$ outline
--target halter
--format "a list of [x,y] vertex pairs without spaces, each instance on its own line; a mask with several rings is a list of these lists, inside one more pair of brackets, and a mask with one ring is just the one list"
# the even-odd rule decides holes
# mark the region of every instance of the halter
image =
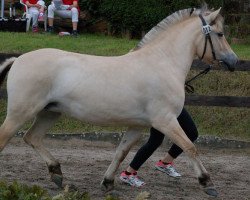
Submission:
[[215,53],[214,48],[210,34],[212,32],[211,27],[210,25],[206,23],[206,22],[201,14],[199,14],[199,18],[201,19],[203,27],[202,25],[202,31],[205,35],[205,43],[203,53],[201,59],[201,60],[203,59],[206,52],[207,46],[207,41],[209,41],[212,51],[213,59],[216,60],[217,60],[216,57]]
[[[199,14],[199,18],[201,19],[202,23],[202,31],[205,35],[205,43],[203,53],[201,59],[200,57],[201,61],[203,59],[207,49],[207,41],[209,41],[211,47],[212,53],[212,54],[214,61],[217,60],[216,55],[214,49],[214,48],[210,34],[212,31],[211,26],[208,24],[206,22],[201,14]],[[192,81],[199,77],[199,76],[207,74],[211,69],[212,67],[212,65],[208,65],[210,66],[208,67],[204,70],[189,80],[185,82],[185,88],[188,93],[194,93],[194,87],[189,84]],[[193,11],[192,9],[190,14],[190,16]]]

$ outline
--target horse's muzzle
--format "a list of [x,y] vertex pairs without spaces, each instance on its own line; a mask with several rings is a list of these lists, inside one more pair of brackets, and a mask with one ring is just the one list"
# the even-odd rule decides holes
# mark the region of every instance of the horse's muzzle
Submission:
[[225,67],[230,71],[232,72],[235,71],[235,68],[238,62],[238,57],[234,54],[228,54],[224,56],[223,56],[221,60],[220,59],[220,64]]

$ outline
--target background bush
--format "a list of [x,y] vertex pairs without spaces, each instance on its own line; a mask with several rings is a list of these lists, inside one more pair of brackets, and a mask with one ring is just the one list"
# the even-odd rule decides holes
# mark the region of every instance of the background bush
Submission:
[[167,16],[168,12],[165,5],[165,0],[157,0],[159,1],[151,0],[118,0],[120,1],[112,0],[103,0],[100,6],[100,10],[101,16],[105,17],[110,23],[112,29],[119,32],[124,32],[122,31],[127,30],[135,34],[139,32],[139,33],[143,31],[147,31],[156,24],[160,21]]
[[[180,0],[178,1],[172,0],[107,0],[79,0],[79,4],[82,10],[87,10],[91,17],[92,26],[96,21],[103,19],[107,21],[109,25],[110,32],[114,34],[118,34],[123,32],[128,31],[134,36],[140,38],[142,32],[147,32],[154,26],[163,19],[172,13],[179,10],[192,7],[199,8],[204,1],[202,0]],[[249,24],[249,17],[244,14],[239,16],[239,12],[243,12],[247,13],[247,11],[242,8],[243,0],[206,0],[206,2],[210,8],[216,8],[223,7],[223,16],[227,16],[225,18],[227,24],[236,24],[240,27],[238,31],[233,31],[232,34],[239,35],[239,37],[243,37],[249,34],[249,26],[244,24]],[[238,25],[239,21],[243,23]],[[243,29],[243,33],[239,32]]]
[[[141,32],[147,32],[154,26],[163,19],[170,14],[178,10],[186,8],[195,7],[200,7],[203,1],[197,0],[182,0],[178,1],[170,0],[115,0],[80,0],[79,3],[82,10],[88,10],[93,18],[102,18],[108,21],[110,26],[111,32],[116,33],[120,33],[125,31],[129,31],[134,35],[140,36]],[[222,0],[211,0],[207,2],[212,6],[218,7],[222,6]]]

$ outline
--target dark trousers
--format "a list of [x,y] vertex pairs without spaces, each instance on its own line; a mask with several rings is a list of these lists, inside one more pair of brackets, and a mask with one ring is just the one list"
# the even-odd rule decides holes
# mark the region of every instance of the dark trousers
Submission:
[[[134,170],[138,170],[142,165],[153,153],[162,143],[164,139],[165,135],[157,130],[151,127],[150,131],[150,135],[149,139],[146,144],[145,144],[139,149],[134,158],[130,164],[130,165]],[[194,122],[188,112],[183,108],[182,112],[181,113],[177,119],[180,125],[190,140],[193,142],[197,139],[198,135],[198,132]],[[183,152],[181,148],[175,144],[173,144],[168,152],[173,158],[176,158]]]

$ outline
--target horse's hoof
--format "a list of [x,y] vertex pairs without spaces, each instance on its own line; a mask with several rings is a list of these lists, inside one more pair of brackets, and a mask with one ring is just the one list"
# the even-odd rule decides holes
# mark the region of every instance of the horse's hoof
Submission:
[[60,188],[64,187],[62,186],[63,178],[61,168],[59,163],[55,164],[57,165],[48,165],[48,169],[51,176],[51,181],[55,183],[55,184]]
[[204,188],[205,193],[211,196],[216,197],[218,196],[218,193],[216,189],[212,187],[207,187],[209,188]]
[[52,174],[51,177],[51,181],[55,183],[59,188],[63,188],[62,184],[63,180],[63,179],[62,175],[54,174]]
[[103,181],[101,183],[101,190],[105,192],[106,192],[110,191],[114,189],[114,180],[103,179]]

